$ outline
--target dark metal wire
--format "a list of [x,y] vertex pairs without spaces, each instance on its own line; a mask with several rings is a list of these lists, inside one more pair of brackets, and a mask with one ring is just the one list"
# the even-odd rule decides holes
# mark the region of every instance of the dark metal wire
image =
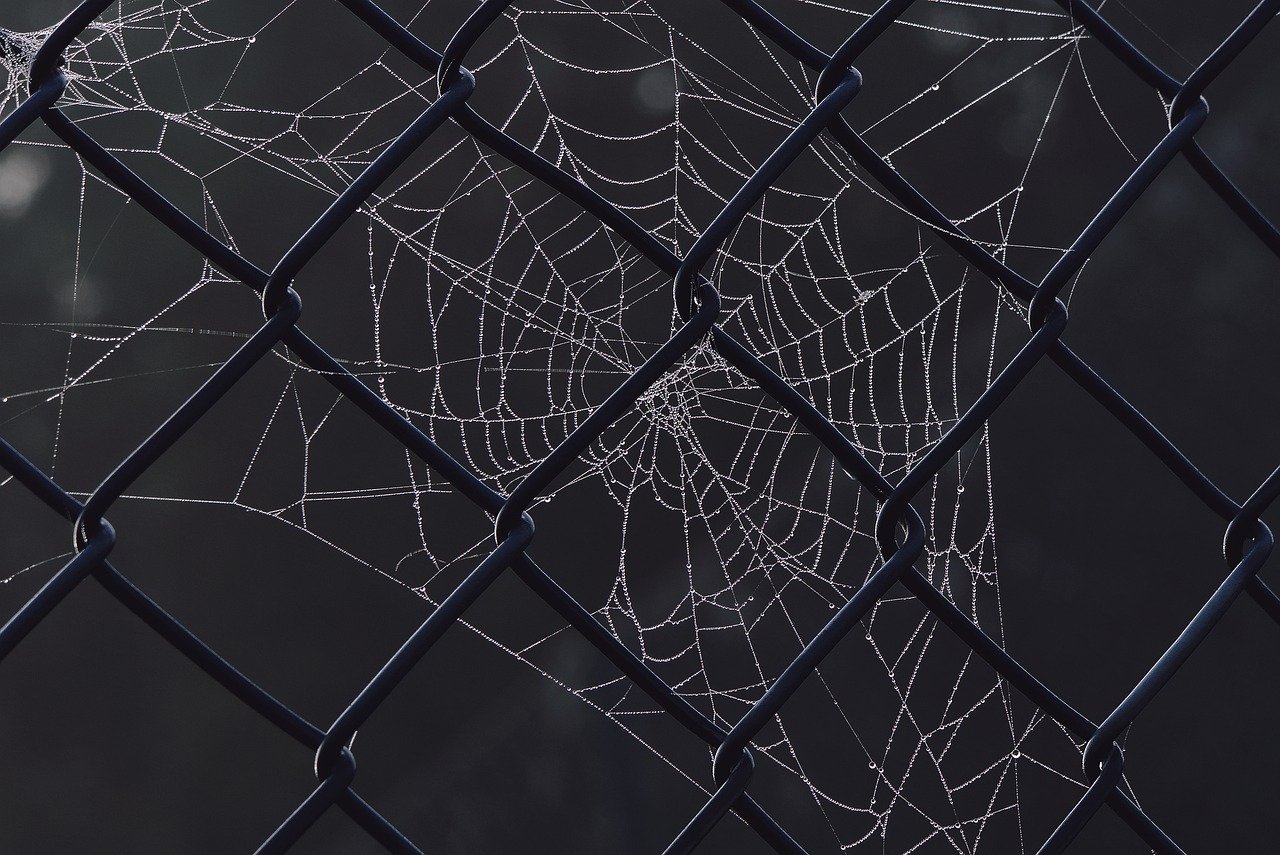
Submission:
[[[1142,160],[1040,283],[1033,283],[973,242],[863,140],[840,114],[863,86],[856,58],[915,2],[888,0],[829,56],[753,0],[721,0],[759,33],[818,74],[813,109],[734,195],[682,259],[608,200],[492,125],[467,104],[477,82],[463,62],[473,44],[513,1],[483,1],[439,54],[371,0],[340,0],[346,8],[439,83],[440,96],[359,175],[268,273],[207,232],[66,117],[56,106],[68,83],[61,69],[64,51],[113,0],[84,0],[31,54],[28,98],[0,122],[0,150],[40,118],[72,150],[206,259],[260,294],[266,322],[80,504],[2,438],[0,465],[50,509],[72,522],[75,554],[0,630],[0,660],[88,576],[241,701],[295,740],[314,750],[318,785],[263,843],[259,853],[283,853],[335,803],[383,847],[398,854],[421,851],[350,788],[357,769],[349,744],[355,733],[439,639],[504,571],[511,570],[639,688],[714,752],[712,796],[666,848],[669,853],[690,853],[724,816],[733,811],[779,853],[804,850],[748,792],[755,764],[749,745],[820,663],[894,584],[901,584],[1018,691],[1080,740],[1089,787],[1039,851],[1059,854],[1104,803],[1158,853],[1182,852],[1121,788],[1124,758],[1117,741],[1244,590],[1280,624],[1280,599],[1258,576],[1275,543],[1260,516],[1280,494],[1280,467],[1243,503],[1233,501],[1132,405],[1061,341],[1069,316],[1058,295],[1161,171],[1180,155],[1271,252],[1280,256],[1280,234],[1194,140],[1210,113],[1203,93],[1276,15],[1280,0],[1261,1],[1184,82],[1148,59],[1095,9],[1081,0],[1057,0],[1079,30],[1092,36],[1169,103],[1169,132]],[[150,599],[108,560],[116,535],[105,516],[116,499],[276,346],[283,345],[495,521],[495,548],[441,603],[327,729],[319,729],[260,688]],[[308,262],[409,155],[447,120],[581,206],[671,277],[682,327],[506,496],[491,489],[306,336],[298,326],[303,303],[289,285]],[[528,511],[554,479],[692,348],[704,341],[796,418],[880,504],[875,533],[884,562],[727,733],[681,697],[554,580],[528,553],[536,529]],[[910,503],[1039,363],[1046,358],[1087,391],[1223,521],[1227,576],[1142,679],[1100,724],[1088,719],[1009,655],[915,569],[927,541],[927,527]],[[964,260],[1029,306],[1031,336],[969,409],[895,485],[880,474],[832,422],[718,324],[720,296],[700,271],[787,166],[825,130],[905,209],[933,228]],[[0,52],[14,56],[28,45],[0,29]]]

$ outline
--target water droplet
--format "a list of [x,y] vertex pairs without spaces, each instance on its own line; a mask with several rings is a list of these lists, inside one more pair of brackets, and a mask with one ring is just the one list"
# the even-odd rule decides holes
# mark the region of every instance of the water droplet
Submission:
[[1020,750],[1015,749],[1012,753],[1012,757],[1015,759],[1019,759],[1021,757],[1021,753]]
[[256,37],[249,37],[248,42],[249,44],[253,44],[256,43]]
[[873,761],[869,761],[868,766],[868,768],[873,770],[877,769],[877,764]]
[[938,91],[940,88],[940,84],[936,83],[932,85],[931,90],[934,91]]
[[957,486],[957,493],[962,493],[966,490],[963,484],[961,484]]
[[830,609],[834,610],[836,607],[834,603],[829,603],[829,609]]

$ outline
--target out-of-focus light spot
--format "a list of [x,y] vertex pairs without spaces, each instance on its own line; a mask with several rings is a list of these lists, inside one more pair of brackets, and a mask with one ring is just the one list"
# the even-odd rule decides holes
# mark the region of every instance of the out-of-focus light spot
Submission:
[[0,218],[16,219],[25,213],[49,177],[50,171],[47,156],[38,149],[12,147],[0,157]]
[[668,65],[662,65],[642,72],[637,82],[635,92],[638,102],[646,108],[655,112],[670,112],[675,110],[676,94],[675,81],[672,68]]

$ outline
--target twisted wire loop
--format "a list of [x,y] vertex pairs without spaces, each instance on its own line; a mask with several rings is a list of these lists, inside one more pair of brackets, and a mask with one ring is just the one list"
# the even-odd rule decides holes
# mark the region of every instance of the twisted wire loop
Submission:
[[[41,502],[72,523],[74,555],[0,630],[2,660],[88,576],[223,687],[294,740],[314,751],[317,786],[262,844],[259,853],[284,853],[335,803],[389,852],[418,853],[419,849],[352,789],[357,764],[349,746],[356,732],[436,642],[509,569],[635,685],[713,752],[709,799],[668,845],[667,853],[689,853],[727,815],[735,813],[779,853],[805,851],[748,792],[755,766],[751,742],[846,635],[894,585],[901,585],[1011,685],[1081,741],[1088,788],[1039,851],[1058,854],[1105,803],[1155,852],[1179,853],[1179,846],[1121,789],[1125,763],[1118,740],[1244,591],[1280,623],[1280,599],[1258,576],[1275,543],[1261,516],[1280,494],[1280,467],[1238,504],[1200,471],[1188,457],[1061,340],[1069,317],[1060,296],[1065,286],[1165,167],[1181,155],[1237,217],[1274,253],[1280,256],[1280,234],[1194,139],[1210,113],[1203,94],[1280,10],[1280,0],[1262,0],[1185,81],[1173,77],[1133,46],[1097,9],[1082,0],[1056,0],[1076,24],[1167,101],[1169,128],[1039,283],[1035,284],[975,243],[862,139],[842,116],[864,84],[856,60],[915,0],[887,0],[829,56],[753,0],[721,0],[764,37],[817,73],[812,109],[728,201],[682,259],[598,193],[492,125],[467,103],[478,83],[464,63],[470,49],[513,0],[485,0],[454,34],[442,54],[427,45],[372,0],[339,0],[351,13],[437,82],[439,95],[327,208],[268,272],[205,230],[66,117],[56,106],[69,82],[62,69],[64,52],[112,0],[85,0],[35,47],[0,29],[0,51],[11,56],[32,47],[28,97],[0,122],[0,150],[39,119],[94,169],[209,261],[259,294],[266,322],[80,503],[0,437],[0,465]],[[495,547],[399,648],[326,730],[314,726],[245,676],[152,600],[109,562],[116,532],[105,516],[115,501],[260,361],[282,344],[494,521]],[[679,329],[505,496],[489,487],[337,361],[298,327],[303,302],[290,285],[307,264],[406,159],[446,122],[453,122],[483,144],[582,207],[672,278]],[[528,555],[536,527],[528,511],[563,472],[685,354],[705,342],[795,418],[880,505],[875,534],[882,562],[728,732],[691,705],[605,627]],[[912,500],[1046,357],[1090,395],[1163,463],[1207,508],[1225,521],[1223,552],[1229,572],[1144,677],[1100,724],[1091,721],[1013,658],[916,569],[929,533]],[[789,165],[826,131],[894,200],[933,229],[959,256],[1027,306],[1030,336],[971,406],[894,485],[817,408],[718,323],[721,298],[701,270]]]

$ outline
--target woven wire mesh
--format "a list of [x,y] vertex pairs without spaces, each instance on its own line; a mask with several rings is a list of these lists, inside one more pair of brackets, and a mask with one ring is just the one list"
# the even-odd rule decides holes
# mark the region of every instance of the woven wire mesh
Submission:
[[[439,83],[439,97],[372,162],[270,270],[260,269],[197,223],[60,111],[57,102],[68,85],[61,54],[112,3],[86,0],[38,45],[4,37],[6,54],[29,57],[29,98],[0,122],[0,149],[41,120],[86,163],[218,268],[261,294],[265,323],[83,501],[74,498],[8,443],[0,439],[0,465],[37,498],[73,524],[75,555],[0,629],[0,657],[6,656],[83,581],[89,577],[231,693],[285,733],[315,752],[316,788],[260,847],[259,852],[284,852],[335,805],[390,852],[421,851],[352,788],[357,769],[350,745],[357,732],[441,638],[500,577],[510,571],[678,723],[714,750],[713,794],[667,847],[669,852],[691,852],[727,815],[737,814],[776,852],[804,852],[791,832],[752,794],[753,741],[835,647],[896,584],[904,587],[1007,682],[1085,744],[1084,771],[1090,785],[1039,851],[1060,853],[1104,805],[1155,852],[1183,851],[1122,787],[1122,735],[1245,591],[1273,620],[1280,621],[1280,600],[1258,576],[1274,544],[1261,516],[1280,492],[1278,468],[1241,503],[1232,499],[1061,339],[1068,322],[1062,291],[1168,164],[1182,157],[1271,252],[1280,256],[1280,235],[1195,141],[1209,114],[1205,91],[1276,15],[1280,0],[1259,3],[1185,81],[1174,78],[1146,57],[1092,6],[1071,0],[1058,3],[1136,77],[1168,101],[1169,128],[1041,281],[1033,282],[973,241],[840,117],[862,88],[858,57],[913,5],[912,0],[887,1],[828,56],[753,0],[724,0],[759,34],[818,74],[812,112],[791,131],[684,254],[679,257],[610,201],[490,123],[467,104],[478,82],[465,65],[469,50],[511,3],[483,2],[439,54],[371,0],[341,0],[352,14]],[[282,344],[495,522],[495,545],[327,728],[316,727],[244,675],[149,598],[108,560],[117,535],[106,517],[111,506],[261,360]],[[300,329],[301,299],[290,286],[300,272],[409,156],[448,121],[589,212],[672,278],[682,327],[505,496],[486,485]],[[879,505],[876,533],[882,564],[729,731],[722,729],[666,683],[533,559],[534,507],[549,485],[690,350],[707,344],[802,424]],[[1100,722],[1092,721],[1055,692],[1051,675],[1033,675],[916,569],[925,548],[926,524],[912,504],[924,487],[985,424],[1036,365],[1052,361],[1167,467],[1199,501],[1223,520],[1226,576],[1122,702]],[[894,484],[868,461],[833,422],[720,325],[721,297],[702,271],[770,185],[823,133],[828,133],[899,205],[928,225],[969,264],[1029,307],[1030,335],[968,410]]]

